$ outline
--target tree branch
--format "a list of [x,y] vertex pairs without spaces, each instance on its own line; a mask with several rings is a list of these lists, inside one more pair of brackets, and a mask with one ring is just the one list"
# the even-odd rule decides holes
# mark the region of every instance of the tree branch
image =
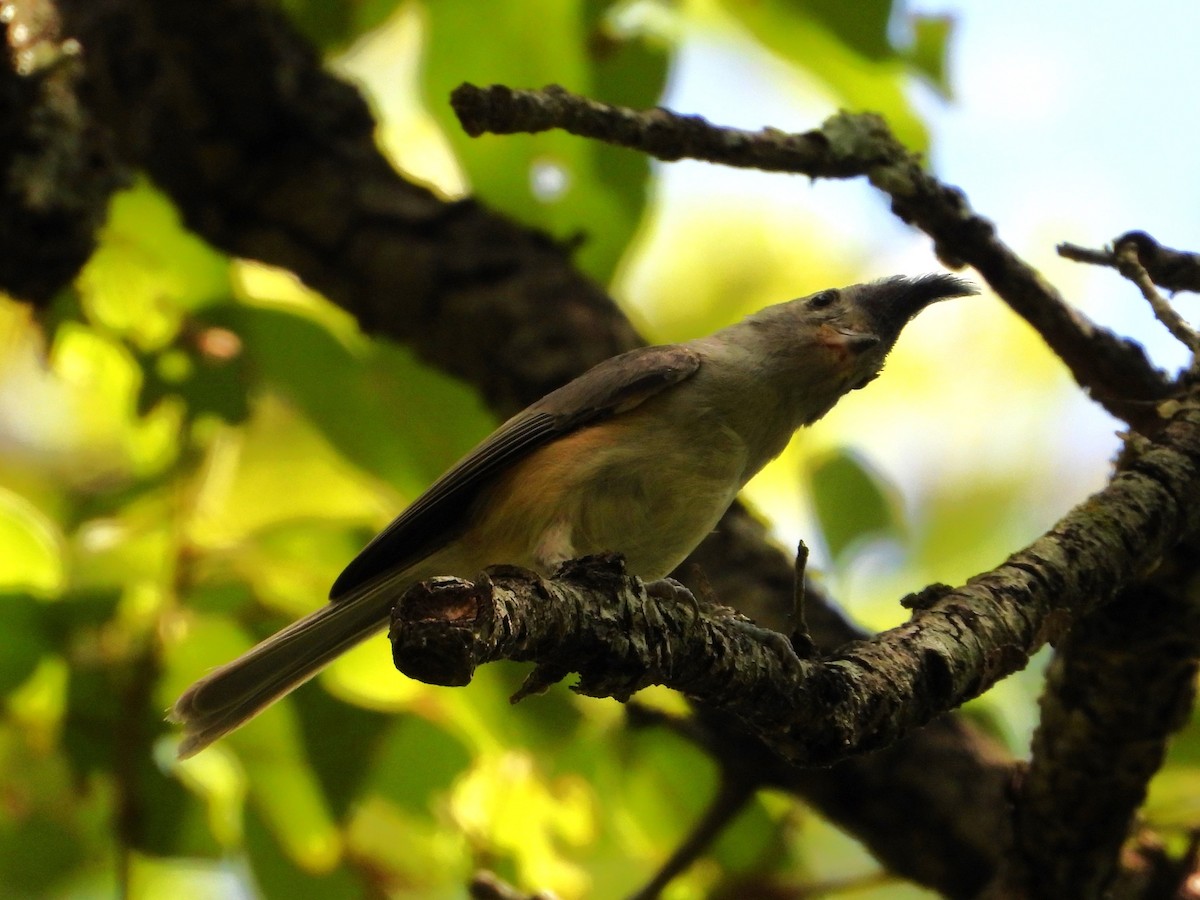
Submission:
[[0,21],[6,54],[0,73],[0,211],[0,290],[42,306],[73,278],[94,249],[97,231],[105,217],[109,195],[124,181],[125,173],[115,162],[106,132],[95,123],[77,96],[86,73],[79,57],[79,43],[61,36],[57,10],[49,0],[5,4],[6,16]]
[[1114,248],[1129,244],[1136,249],[1138,259],[1157,286],[1170,291],[1186,291],[1200,292],[1200,254],[1172,249],[1160,244],[1146,232],[1130,231],[1113,240],[1113,246],[1095,250],[1065,242],[1058,245],[1057,252],[1065,258],[1080,262],[1117,268],[1121,267]]
[[1180,593],[1177,586],[1196,574],[1196,565],[1181,552],[1151,584],[1139,583],[1122,591],[1116,602],[1081,619],[1058,648],[1041,701],[1041,720],[1033,741],[1032,758],[1016,800],[1016,866],[1031,898],[1103,897],[1118,869],[1118,854],[1144,798],[1148,781],[1161,765],[1169,736],[1187,721],[1194,698],[1200,639],[1200,606]]
[[540,91],[519,91],[500,86],[483,88],[464,84],[454,91],[454,104],[469,132],[539,130],[554,127],[636,149],[671,161],[685,156],[726,164],[821,177],[865,177],[891,197],[893,211],[902,219],[928,233],[940,257],[953,266],[968,264],[977,269],[997,294],[1034,327],[1093,398],[1113,414],[1146,430],[1157,426],[1151,402],[1168,396],[1172,388],[1164,375],[1152,366],[1140,346],[1098,326],[1064,302],[1058,292],[996,236],[993,224],[973,211],[960,190],[942,184],[922,167],[921,160],[896,140],[880,116],[839,112],[817,130],[795,135],[767,128],[757,132],[713,126],[700,117],[682,117],[662,109],[640,112],[596,103],[553,86]]
[[1176,410],[1157,441],[1124,463],[1108,486],[1067,514],[1051,531],[992,571],[975,577],[961,588],[940,592],[906,624],[819,660],[799,660],[786,639],[722,607],[703,608],[685,591],[650,589],[615,568],[591,560],[565,566],[552,581],[509,567],[494,568],[477,583],[441,578],[409,590],[394,609],[391,636],[396,666],[410,676],[445,684],[466,684],[477,665],[501,658],[535,662],[534,687],[544,686],[547,676],[579,672],[579,693],[625,699],[643,687],[661,683],[736,716],[790,761],[820,766],[889,744],[942,711],[955,708],[1026,664],[1030,655],[1062,632],[1072,619],[1100,607],[1122,586],[1151,570],[1171,547],[1200,524],[1200,508],[1189,500],[1200,492],[1200,399],[1194,394]]

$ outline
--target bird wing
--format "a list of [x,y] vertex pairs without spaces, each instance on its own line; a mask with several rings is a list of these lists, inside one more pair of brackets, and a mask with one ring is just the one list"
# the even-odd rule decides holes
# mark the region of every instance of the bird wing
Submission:
[[335,601],[382,574],[407,568],[454,538],[464,523],[470,506],[493,479],[535,450],[564,435],[632,409],[655,394],[692,376],[700,368],[700,354],[684,345],[670,345],[636,349],[604,361],[509,419],[437,480],[379,534],[354,558],[333,584],[329,596]]

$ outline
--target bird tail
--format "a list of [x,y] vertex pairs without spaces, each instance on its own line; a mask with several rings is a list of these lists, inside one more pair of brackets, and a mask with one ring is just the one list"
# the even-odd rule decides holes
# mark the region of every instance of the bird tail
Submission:
[[361,593],[337,599],[269,637],[238,658],[213,671],[188,688],[175,703],[168,718],[185,726],[183,740],[178,751],[179,758],[189,757],[242,724],[309,679],[340,654],[382,628],[387,622],[390,606],[401,590],[387,580],[367,586]]

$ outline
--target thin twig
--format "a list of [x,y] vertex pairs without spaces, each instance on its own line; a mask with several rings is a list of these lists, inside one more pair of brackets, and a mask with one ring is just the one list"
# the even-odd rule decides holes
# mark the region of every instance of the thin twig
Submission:
[[1158,319],[1174,337],[1186,346],[1192,352],[1194,359],[1200,348],[1200,336],[1158,291],[1150,275],[1140,260],[1137,244],[1133,240],[1116,243],[1113,253],[1118,269],[1123,276],[1134,283],[1148,302]]
[[[1200,254],[1171,248],[1162,245],[1144,231],[1130,231],[1112,241],[1112,248],[1131,243],[1136,247],[1138,259],[1156,285],[1171,292],[1185,291],[1200,292]],[[1119,262],[1110,246],[1097,250],[1070,243],[1062,243],[1056,248],[1059,255],[1077,262],[1119,268]]]
[[809,557],[809,549],[802,539],[798,544],[794,565],[792,630],[790,636],[792,647],[800,658],[811,658],[817,654],[816,645],[809,631],[806,616],[806,593],[807,589],[806,570]]

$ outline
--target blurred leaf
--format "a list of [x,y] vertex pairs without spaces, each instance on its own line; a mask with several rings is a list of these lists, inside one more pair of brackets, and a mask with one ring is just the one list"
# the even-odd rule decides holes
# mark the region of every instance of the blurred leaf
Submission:
[[486,753],[476,756],[470,769],[456,781],[449,806],[455,822],[470,839],[515,862],[522,883],[539,885],[572,896],[581,895],[587,884],[587,875],[564,851],[564,847],[582,847],[593,841],[597,801],[588,783],[574,775],[546,779],[531,755],[510,751],[497,754]]
[[954,584],[982,570],[990,569],[1007,552],[1031,539],[1028,512],[1034,499],[1029,493],[1031,483],[1020,483],[1020,472],[1014,471],[1007,476],[967,481],[962,479],[935,486],[934,492],[924,498],[923,527],[916,543],[916,554],[922,566],[922,578]]
[[400,0],[281,0],[281,6],[298,29],[317,47],[327,52],[341,49],[366,32],[382,24],[400,4]]
[[26,594],[2,593],[0,597],[0,634],[4,634],[4,651],[0,655],[0,695],[6,695],[23,682],[32,674],[43,654],[50,650],[41,613],[43,604]]
[[914,69],[923,74],[940,95],[947,100],[952,98],[953,92],[948,76],[947,63],[948,44],[956,21],[951,16],[927,15],[912,16],[913,42],[906,55]]
[[780,852],[780,833],[782,826],[770,815],[759,800],[755,799],[748,804],[731,824],[719,835],[714,843],[711,856],[720,862],[727,873],[774,872],[784,873],[793,870],[796,860]]
[[163,195],[144,181],[135,186],[114,196],[99,245],[80,274],[77,283],[83,307],[92,321],[122,336],[141,349],[148,350],[163,346],[177,333],[185,313],[229,294],[229,261],[184,227],[175,208]]
[[785,0],[786,5],[790,6],[799,14],[806,13],[825,24],[840,40],[869,59],[879,60],[894,54],[889,35],[889,25],[892,13],[892,0],[857,0],[851,4],[840,0]]
[[120,699],[109,672],[95,664],[86,666],[77,664],[71,670],[67,688],[67,709],[63,732],[62,745],[75,772],[80,776],[109,771],[116,767],[116,737],[122,730],[122,721]]
[[[251,418],[242,428],[223,428],[213,440],[187,524],[187,535],[196,549],[221,551],[209,560],[220,565],[223,578],[235,574],[256,583],[259,579],[241,565],[242,555],[248,555],[248,566],[259,549],[253,542],[255,536],[288,522],[312,522],[314,528],[330,527],[331,547],[313,560],[314,567],[327,563],[340,548],[360,549],[347,543],[352,537],[335,538],[337,525],[349,529],[366,521],[373,525],[382,524],[386,513],[378,487],[371,484],[342,458],[310,421],[269,391],[257,397]],[[326,597],[327,584],[316,597],[292,596],[285,608],[289,613],[308,611]],[[272,602],[280,598],[265,593],[260,599]],[[262,580],[266,584],[275,579],[266,575]]]
[[0,488],[0,591],[9,590],[29,591],[42,596],[54,595],[62,588],[65,578],[62,537],[56,525],[23,497]]
[[74,873],[75,868],[81,864],[83,854],[76,834],[62,823],[39,811],[26,817],[0,818],[0,893],[9,897],[46,897],[55,885]]
[[[359,350],[351,350],[315,319],[296,308],[233,305],[212,311],[209,321],[229,329],[243,339],[247,358],[256,375],[296,403],[349,461],[395,485],[414,491],[425,487],[452,461],[491,429],[491,419],[484,414],[477,398],[464,386],[416,362],[409,353],[393,346],[364,344]],[[437,420],[438,429],[418,427],[424,422]]]
[[259,896],[266,898],[319,897],[323,900],[337,900],[343,898],[358,900],[365,895],[364,887],[346,866],[341,866],[316,872],[299,866],[292,855],[282,853],[276,839],[277,831],[275,822],[266,822],[257,811],[249,811],[246,822],[245,849]]
[[1172,765],[1161,770],[1150,782],[1147,798],[1142,813],[1154,828],[1173,828],[1194,829],[1200,822],[1200,767],[1188,765]]
[[723,8],[749,30],[762,45],[821,82],[835,94],[838,104],[854,111],[874,111],[883,115],[898,138],[913,150],[925,150],[929,141],[924,125],[905,96],[908,80],[904,60],[887,44],[884,5],[880,0],[870,0],[866,16],[861,16],[862,4],[849,4],[828,0],[812,3],[793,0],[765,0],[749,3],[739,0],[722,0]]
[[233,552],[234,571],[253,589],[258,599],[274,608],[299,616],[310,612],[327,599],[330,585],[345,564],[362,546],[342,523],[314,518],[296,518],[274,523],[257,530]]
[[[225,862],[205,862],[194,858],[184,859],[161,859],[141,853],[131,853],[129,859],[128,882],[125,891],[121,892],[122,900],[158,900],[175,897],[191,900],[226,900],[226,898],[247,896],[242,874]],[[110,896],[118,896],[115,886]]]
[[184,401],[188,420],[210,414],[234,425],[245,420],[249,411],[248,394],[252,386],[240,348],[231,354],[219,356],[203,351],[203,342],[219,330],[209,329],[181,341],[161,353],[136,355],[144,376],[137,402],[137,413],[145,415],[170,398],[178,397]]
[[893,490],[884,478],[854,453],[842,449],[813,462],[810,474],[810,486],[815,511],[828,549],[835,564],[843,562],[847,553],[854,549],[855,545],[875,537],[898,535],[903,531],[898,505],[893,498]]
[[75,481],[92,486],[118,486],[136,477],[149,477],[160,472],[175,459],[178,451],[177,424],[170,409],[156,410],[141,419],[136,414],[136,403],[143,372],[127,345],[88,326],[66,321],[58,327],[51,353],[52,370],[63,394],[60,409],[54,411],[61,419],[54,423],[55,431],[45,436],[49,447],[68,456]]
[[424,70],[425,93],[430,111],[440,123],[467,173],[474,193],[528,225],[544,229],[558,239],[587,236],[577,255],[578,265],[602,283],[607,282],[636,229],[645,202],[649,164],[647,157],[553,131],[532,135],[466,137],[448,104],[449,92],[464,80],[482,85],[500,83],[520,87],[539,87],[553,82],[600,100],[653,105],[665,87],[667,49],[645,42],[641,36],[618,33],[605,18],[606,7],[594,0],[526,0],[520,3],[479,4],[476,0],[438,0],[427,4],[430,35]]
[[467,842],[452,829],[444,827],[441,816],[435,818],[428,815],[410,814],[375,793],[355,805],[349,825],[347,841],[360,868],[368,868],[391,881],[396,890],[389,895],[399,900],[462,900],[464,889],[477,865],[473,865],[471,849]]
[[118,587],[83,587],[74,587],[63,594],[57,602],[43,605],[41,617],[46,624],[47,632],[56,646],[65,646],[73,637],[77,637],[88,629],[94,629],[113,618],[122,597],[122,590]]
[[[316,875],[335,868],[341,855],[340,837],[319,784],[305,757],[300,729],[292,699],[285,699],[267,708],[247,724],[222,739],[221,751],[234,749],[244,769],[250,800],[290,858],[301,868]],[[251,638],[235,623],[221,616],[194,616],[186,631],[164,647],[164,675],[159,684],[158,700],[165,705],[171,702],[193,681],[215,665],[226,662],[252,646]]]
[[447,731],[419,716],[406,716],[396,720],[375,753],[366,783],[391,801],[412,812],[429,812],[434,797],[446,792],[471,763],[471,753],[463,743]]
[[[342,702],[324,690],[310,689],[294,693],[293,700],[301,728],[307,759],[321,786],[322,793],[335,818],[344,819],[350,807],[370,786],[371,765],[380,745],[386,743],[391,721],[389,717]],[[417,771],[427,771],[431,758],[422,754],[409,761],[409,767]]]
[[[204,806],[178,780],[161,771],[150,752],[131,753],[125,765],[134,770],[126,774],[133,812],[127,823],[132,831],[127,836],[133,846],[142,852],[159,856],[198,857],[217,857],[222,849],[209,826]],[[161,712],[156,718],[161,722]]]
[[[312,770],[305,757],[292,715],[287,717],[288,729],[263,727],[273,718],[285,722],[282,713],[292,711],[278,703],[234,735],[241,740],[234,740],[246,769],[252,803],[284,851],[300,869],[313,875],[323,875],[335,870],[340,863],[342,852],[341,836]],[[240,749],[252,743],[250,752]]]

